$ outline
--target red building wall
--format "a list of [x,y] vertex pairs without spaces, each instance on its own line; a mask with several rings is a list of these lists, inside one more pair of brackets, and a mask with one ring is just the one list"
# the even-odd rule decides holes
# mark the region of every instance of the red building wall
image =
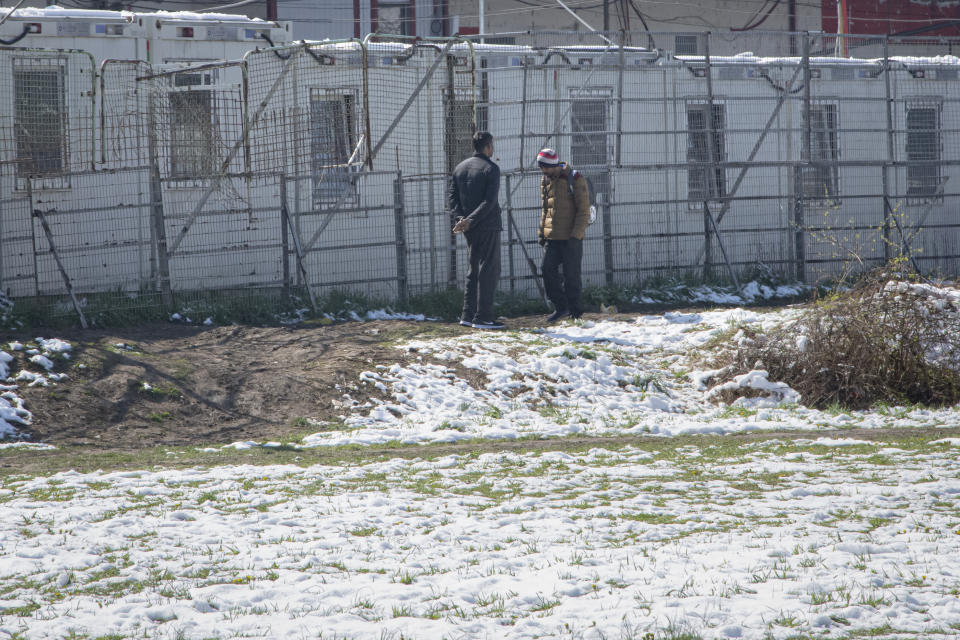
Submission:
[[[846,0],[847,16],[848,16],[846,34],[929,35],[960,36],[960,4],[955,0]],[[827,33],[836,33],[838,21],[837,5],[839,0],[822,0],[822,30]]]

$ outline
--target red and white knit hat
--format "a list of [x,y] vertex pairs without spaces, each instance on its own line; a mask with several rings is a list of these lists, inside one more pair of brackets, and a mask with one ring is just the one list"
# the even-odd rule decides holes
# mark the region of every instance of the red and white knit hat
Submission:
[[539,165],[556,166],[560,164],[559,154],[555,150],[548,148],[544,148],[537,154],[537,162]]

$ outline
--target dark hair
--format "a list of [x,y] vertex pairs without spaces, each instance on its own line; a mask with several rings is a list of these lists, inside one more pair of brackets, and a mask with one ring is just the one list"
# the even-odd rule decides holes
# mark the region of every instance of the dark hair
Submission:
[[478,131],[473,136],[473,145],[476,152],[482,152],[485,147],[492,142],[493,138],[492,134],[487,131]]

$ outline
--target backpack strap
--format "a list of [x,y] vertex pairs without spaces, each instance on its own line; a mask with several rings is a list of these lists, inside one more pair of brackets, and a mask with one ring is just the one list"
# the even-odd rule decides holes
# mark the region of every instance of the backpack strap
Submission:
[[568,186],[569,194],[573,202],[574,200],[574,182],[580,172],[573,170],[568,172],[566,177]]

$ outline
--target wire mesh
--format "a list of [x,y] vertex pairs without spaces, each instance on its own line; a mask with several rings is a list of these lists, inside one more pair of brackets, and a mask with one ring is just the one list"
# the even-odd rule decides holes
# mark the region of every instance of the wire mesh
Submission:
[[[65,295],[70,289],[90,293],[110,291],[127,294],[150,290],[152,281],[156,280],[156,266],[152,251],[150,219],[149,172],[144,168],[135,167],[116,171],[79,172],[71,174],[71,190],[41,189],[44,177],[31,178],[29,191],[32,216],[32,233],[35,256],[35,293],[39,296]],[[117,190],[117,185],[123,185],[122,193]],[[44,223],[50,232],[48,236]]]
[[[0,130],[0,282],[11,297],[62,296],[67,291],[134,298],[144,307],[170,308],[172,300],[228,289],[239,297],[308,286],[318,296],[349,290],[390,300],[460,285],[467,266],[463,239],[451,235],[445,188],[454,165],[472,153],[470,137],[478,128],[492,131],[502,176],[500,203],[504,210],[502,289],[535,296],[540,249],[535,242],[541,198],[535,152],[548,145],[587,177],[599,218],[587,231],[583,272],[586,286],[633,285],[664,275],[716,279],[742,278],[758,270],[811,282],[907,255],[924,273],[956,274],[960,269],[960,224],[955,215],[960,193],[960,67],[947,59],[903,55],[915,47],[941,53],[950,41],[812,35],[751,33],[750,38],[696,34],[673,54],[645,49],[662,34],[631,34],[628,47],[591,46],[583,32],[568,40],[556,33],[527,34],[509,43],[477,45],[458,40],[308,42],[252,52],[243,60],[156,73],[141,61],[105,61],[96,75],[85,53],[0,51],[0,62],[15,73],[0,78],[11,97]],[[874,49],[877,57],[849,58],[838,54]]]
[[16,168],[13,161],[0,162],[0,183],[3,187],[0,197],[0,282],[3,286],[3,291],[11,298],[19,298],[36,295],[33,232],[33,224],[31,218],[30,202],[25,193],[12,189],[16,183]]
[[9,98],[4,113],[6,125],[0,131],[0,162],[13,162],[15,167],[16,190],[25,191],[27,176],[41,176],[51,188],[68,187],[70,172],[91,170],[94,164],[94,103],[96,74],[91,55],[82,52],[27,49],[0,49],[0,64],[7,72],[0,75],[0,93]]
[[150,63],[134,60],[107,60],[100,64],[99,83],[99,102],[100,120],[99,124],[100,152],[98,161],[103,168],[113,169],[132,166],[147,166],[151,156],[149,132],[150,118],[148,95],[136,82],[137,78],[150,75],[152,71]]
[[913,35],[895,36],[772,31],[754,29],[746,31],[714,31],[707,33],[699,31],[542,30],[532,31],[500,32],[493,34],[465,36],[471,41],[478,44],[526,47],[537,49],[566,49],[585,47],[639,47],[679,56],[703,56],[708,45],[712,56],[733,56],[745,54],[766,57],[798,57],[802,55],[804,41],[809,41],[811,57],[853,57],[867,59],[884,58],[886,48],[891,56],[913,56],[932,57],[956,54],[960,49],[960,37]]

